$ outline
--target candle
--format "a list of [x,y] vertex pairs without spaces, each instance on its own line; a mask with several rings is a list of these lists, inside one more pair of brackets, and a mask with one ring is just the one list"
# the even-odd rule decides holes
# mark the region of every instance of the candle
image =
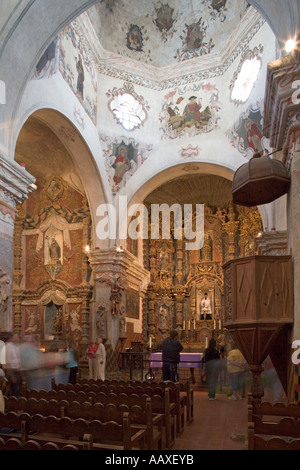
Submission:
[[183,329],[185,329],[185,319],[183,322]]
[[152,336],[150,336],[149,339],[149,347],[151,350],[152,344]]
[[214,331],[216,328],[216,321],[214,319]]
[[206,345],[205,345],[207,349],[208,345],[208,337],[206,337]]
[[219,328],[221,331],[221,320],[219,320]]
[[190,321],[188,321],[188,330],[190,330]]

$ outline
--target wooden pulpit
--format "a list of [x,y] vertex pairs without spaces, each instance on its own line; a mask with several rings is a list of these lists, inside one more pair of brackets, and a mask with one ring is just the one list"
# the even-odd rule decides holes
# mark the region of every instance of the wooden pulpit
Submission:
[[[288,337],[281,332],[293,323],[293,286],[292,261],[290,256],[262,256],[258,255],[229,261],[223,266],[224,276],[224,303],[225,311],[224,326],[229,330],[232,337],[246,359],[253,376],[251,393],[254,400],[260,401],[264,393],[261,379],[262,363],[276,345],[276,340],[280,339],[281,343],[279,347],[281,351],[290,346],[282,344],[282,338]],[[288,372],[283,369],[278,373],[282,383],[287,382],[284,374]]]

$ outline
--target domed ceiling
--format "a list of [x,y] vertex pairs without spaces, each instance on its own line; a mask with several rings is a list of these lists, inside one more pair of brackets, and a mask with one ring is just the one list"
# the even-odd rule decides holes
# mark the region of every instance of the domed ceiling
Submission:
[[227,43],[235,39],[235,31],[242,21],[249,6],[245,0],[168,0],[164,1],[150,0],[102,0],[86,12],[90,20],[103,50],[111,54],[117,55],[159,68],[173,65],[210,55],[215,55],[226,49]]

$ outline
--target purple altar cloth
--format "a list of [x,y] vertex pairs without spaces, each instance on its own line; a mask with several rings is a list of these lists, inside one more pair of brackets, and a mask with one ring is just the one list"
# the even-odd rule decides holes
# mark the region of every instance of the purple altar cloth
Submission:
[[[202,366],[202,353],[186,353],[182,352],[184,353],[180,353],[180,360],[179,367],[192,368],[201,368]],[[152,353],[150,356],[150,368],[161,368],[162,366],[162,353]]]

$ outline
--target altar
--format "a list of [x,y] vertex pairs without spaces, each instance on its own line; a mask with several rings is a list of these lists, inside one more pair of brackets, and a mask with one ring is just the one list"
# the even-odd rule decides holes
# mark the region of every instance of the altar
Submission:
[[[202,369],[202,359],[203,353],[191,353],[181,352],[180,355],[180,361],[178,365],[179,368],[189,368],[191,373],[191,379],[192,383],[195,383],[194,373],[194,369],[197,368]],[[162,355],[161,351],[156,353],[151,353],[149,359],[150,364],[149,365],[149,371],[152,375],[152,369],[158,368],[162,368]]]

